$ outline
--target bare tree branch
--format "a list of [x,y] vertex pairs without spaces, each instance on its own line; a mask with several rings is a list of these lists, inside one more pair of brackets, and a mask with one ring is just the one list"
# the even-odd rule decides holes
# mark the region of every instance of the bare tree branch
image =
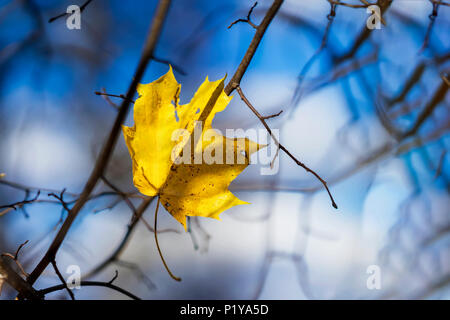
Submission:
[[27,280],[31,284],[33,284],[55,257],[57,252],[65,238],[73,222],[84,205],[87,201],[96,184],[103,174],[108,163],[122,127],[121,126],[128,112],[130,105],[130,101],[133,97],[136,91],[137,86],[143,75],[152,56],[160,35],[171,1],[169,0],[160,0],[157,7],[156,12],[143,52],[133,79],[128,89],[126,96],[122,103],[113,126],[93,169],[89,178],[78,200],[70,211],[68,216],[46,253]]

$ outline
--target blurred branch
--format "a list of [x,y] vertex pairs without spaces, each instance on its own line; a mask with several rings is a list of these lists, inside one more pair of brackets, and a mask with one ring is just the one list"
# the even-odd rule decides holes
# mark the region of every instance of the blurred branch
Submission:
[[[417,64],[411,74],[406,80],[402,88],[398,94],[391,98],[387,98],[387,107],[390,108],[394,105],[400,102],[404,101],[411,89],[415,87],[422,79],[427,67],[432,66],[438,66],[450,60],[450,53],[446,53],[441,55],[438,55],[430,59],[427,59]],[[444,75],[442,75],[442,80],[448,83],[448,78]]]
[[[13,255],[9,253],[2,253],[0,256],[5,257],[7,257],[14,261],[17,266],[24,277],[27,277],[28,275],[27,273],[18,259],[18,256],[21,250],[29,241],[27,240],[19,246],[14,255]],[[1,294],[1,289],[0,292]]]
[[437,16],[438,16],[438,11],[440,3],[441,4],[443,4],[438,1],[433,0],[429,0],[432,5],[432,12],[429,16],[430,21],[427,30],[422,46],[419,51],[419,53],[422,53],[427,47],[430,40],[431,33]]
[[138,280],[142,281],[149,290],[155,289],[157,287],[156,286],[153,282],[142,270],[139,266],[138,264],[122,260],[115,260],[114,263],[115,265],[123,267],[131,270],[131,272],[135,273],[136,276]]
[[[111,94],[104,92],[104,88],[103,87],[103,92],[97,92],[99,91],[93,92],[97,95],[100,95],[106,97],[113,97],[120,98],[124,100],[127,100],[127,98],[122,94],[119,95]],[[136,102],[132,99],[128,99],[129,102],[134,104]],[[111,105],[114,105],[117,110],[121,109],[120,108],[120,107],[114,104]],[[109,99],[106,101],[110,101]]]
[[324,87],[332,84],[341,79],[350,75],[354,72],[376,62],[378,58],[378,53],[375,51],[360,58],[356,58],[350,62],[341,64],[337,66],[327,73],[311,80],[308,85],[306,85],[302,92],[298,96],[296,103],[292,104],[293,109],[298,103],[300,97],[315,92],[320,89]]
[[444,166],[445,158],[447,154],[447,151],[445,150],[443,150],[439,159],[438,165],[435,174],[434,179],[437,179],[441,174]]
[[[111,283],[115,280],[116,276],[113,279],[108,282],[92,281],[81,281],[80,284],[81,287],[88,287],[92,286],[99,287],[104,287],[121,293],[125,295],[134,300],[141,300],[140,298],[126,290]],[[45,295],[53,292],[62,290],[66,289],[66,285],[62,284],[43,289],[38,291],[39,294]]]
[[51,263],[53,267],[55,272],[62,283],[63,286],[69,294],[71,300],[75,300],[75,298],[74,294],[70,288],[69,290],[69,288],[66,281],[62,275],[58,268],[55,260],[52,260]]
[[[25,193],[26,205],[33,203],[42,203],[61,204],[61,202],[56,195],[60,193],[60,191],[54,189],[44,188],[40,188],[24,185],[19,183],[13,182],[7,180],[1,179],[0,184],[8,186],[15,189],[21,190]],[[134,192],[128,192],[104,191],[99,193],[90,195],[88,201],[90,201],[109,196],[119,196],[123,202],[123,197],[132,198],[144,199],[146,197]],[[58,199],[58,201],[49,200],[45,199],[33,199],[34,201],[29,200],[28,196],[31,192],[35,192],[40,193],[41,191],[45,192],[49,192],[48,196]],[[80,196],[80,194],[69,192],[64,190],[64,195],[68,195],[74,198],[73,200],[63,200],[66,206],[74,204]],[[14,209],[11,204],[9,205],[3,205],[6,209],[0,212],[0,216],[5,214]],[[15,203],[17,207],[24,202],[23,201]],[[19,207],[24,211],[24,205]],[[118,201],[114,204],[117,204],[121,201]]]
[[435,92],[429,103],[425,107],[419,115],[416,121],[410,129],[403,133],[401,138],[404,139],[415,134],[421,127],[422,125],[433,112],[436,107],[438,106],[441,101],[443,101],[449,88],[449,87],[444,79],[441,84]]
[[[30,199],[28,199],[29,191],[27,191],[25,197],[25,199],[21,201],[6,205],[4,205],[0,206],[0,209],[5,209],[0,211],[0,216],[4,215],[5,214],[11,210],[17,210],[17,208],[23,208],[27,204],[33,203],[34,202],[38,200],[40,193],[40,191],[37,192],[34,198]],[[25,210],[25,216],[28,217],[28,215]]]
[[297,104],[302,94],[302,85],[306,75],[326,45],[332,24],[336,15],[336,4],[330,1],[328,1],[330,4],[330,11],[327,16],[328,22],[324,32],[322,36],[321,44],[320,45],[313,54],[308,60],[302,68],[298,76],[298,82],[291,99],[291,106]]
[[153,56],[152,55],[152,60],[156,62],[168,65],[172,67],[174,71],[175,71],[182,75],[187,75],[183,68],[169,60],[160,58]]
[[434,281],[431,286],[428,287],[422,290],[417,292],[412,296],[411,295],[410,299],[419,300],[423,300],[428,298],[438,291],[450,285],[450,274],[446,274],[441,278]]
[[231,94],[233,90],[237,90],[242,99],[253,112],[258,117],[274,140],[279,148],[283,150],[289,157],[295,161],[297,165],[303,167],[306,171],[311,173],[319,179],[326,189],[330,197],[333,207],[338,208],[324,180],[319,175],[293,156],[284,146],[280,145],[277,139],[273,135],[265,120],[250,103],[244,96],[240,87],[240,82],[248,67],[262,39],[266,30],[278,11],[283,1],[281,0],[275,0],[267,12],[262,22],[256,29],[257,30],[238,68],[230,81],[227,85],[224,90],[227,95]]
[[[0,184],[8,186],[15,189],[21,190],[25,192],[33,192],[31,191],[38,192],[54,193],[58,193],[61,191],[55,189],[36,187],[27,185],[15,182],[9,181],[4,179],[0,179]],[[75,197],[79,196],[79,194],[69,192],[65,192],[66,195],[74,196]]]
[[132,202],[130,200],[126,193],[121,191],[121,190],[109,181],[105,176],[103,174],[101,178],[105,184],[118,194],[127,205],[133,213],[133,217],[137,215],[136,209]]
[[[328,181],[328,185],[333,185],[351,177],[363,169],[373,165],[387,158],[389,155],[400,156],[407,153],[416,148],[422,147],[438,139],[439,139],[450,131],[450,119],[439,126],[436,127],[433,131],[422,137],[417,137],[409,141],[398,144],[390,141],[377,148],[374,150],[364,153],[364,156],[359,159],[354,163],[343,169]],[[274,186],[270,184],[252,183],[254,184],[238,184],[232,187],[232,191],[239,191],[266,192],[306,193],[314,193],[321,189],[321,185],[302,188],[286,186]]]
[[9,61],[10,58],[15,57],[23,50],[29,46],[31,44],[35,42],[40,38],[42,34],[40,30],[37,30],[32,32],[28,35],[21,41],[20,42],[12,43],[6,46],[0,50],[0,66],[6,62]]

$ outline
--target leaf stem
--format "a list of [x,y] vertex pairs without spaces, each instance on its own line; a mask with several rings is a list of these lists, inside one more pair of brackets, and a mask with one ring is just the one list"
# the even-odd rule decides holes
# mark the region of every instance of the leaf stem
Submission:
[[154,233],[156,245],[160,256],[165,268],[166,268],[167,271],[172,278],[177,281],[181,281],[181,278],[175,276],[170,270],[166,263],[161,251],[158,240],[157,235],[157,219],[158,211],[160,203],[160,198],[158,195],[158,198],[155,211],[154,229]]

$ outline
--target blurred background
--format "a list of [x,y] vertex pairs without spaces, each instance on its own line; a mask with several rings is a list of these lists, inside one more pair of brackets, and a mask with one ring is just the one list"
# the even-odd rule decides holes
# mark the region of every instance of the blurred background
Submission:
[[[263,116],[284,112],[267,123],[280,131],[280,140],[287,149],[326,180],[339,208],[334,210],[321,183],[281,152],[277,174],[260,175],[261,163],[250,165],[229,187],[239,198],[252,204],[232,208],[221,215],[222,221],[191,217],[189,233],[161,207],[159,243],[169,267],[183,282],[172,281],[159,258],[151,228],[156,201],[148,207],[119,256],[113,254],[126,237],[131,217],[130,202],[137,207],[143,198],[133,186],[130,157],[121,136],[102,182],[97,185],[93,197],[82,210],[57,256],[57,263],[64,276],[69,265],[78,265],[85,276],[107,282],[119,271],[115,284],[145,299],[450,299],[449,130],[450,7],[444,2],[421,0],[395,0],[384,8],[382,28],[370,30],[366,27],[367,13],[362,1],[345,0],[341,5],[325,0],[286,0],[266,33],[242,81],[242,91]],[[43,255],[67,214],[59,201],[47,194],[65,189],[64,199],[71,206],[81,191],[114,120],[121,98],[95,96],[97,90],[117,95],[125,94],[136,68],[157,1],[94,0],[81,12],[81,30],[66,28],[66,16],[48,23],[72,4],[83,5],[83,1],[0,0],[0,172],[5,174],[0,180],[0,252],[13,253],[27,240],[18,257],[26,272],[31,272]],[[173,0],[155,55],[142,81],[153,82],[173,66],[177,80],[182,84],[181,103],[187,103],[206,76],[213,80],[233,75],[255,32],[251,25],[241,22],[227,28],[234,20],[246,17],[254,1]],[[237,94],[226,110],[216,116],[214,126],[222,130],[233,128],[263,128],[257,119]],[[103,288],[88,287],[75,291],[77,299],[123,299],[122,294]],[[60,283],[50,266],[34,286],[40,289]],[[272,1],[259,1],[250,18],[259,24]],[[366,285],[374,264],[382,277],[379,289],[371,289]],[[0,299],[13,299],[16,293],[6,285]],[[66,291],[50,294],[51,299],[69,299]],[[266,150],[270,159],[274,156],[274,145]],[[131,111],[125,124],[133,124]]]

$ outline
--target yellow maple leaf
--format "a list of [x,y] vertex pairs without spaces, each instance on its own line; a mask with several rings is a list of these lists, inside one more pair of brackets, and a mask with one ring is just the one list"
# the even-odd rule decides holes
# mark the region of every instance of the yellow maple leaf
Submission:
[[140,84],[137,89],[139,96],[134,105],[134,127],[123,126],[125,139],[133,164],[133,182],[140,192],[148,196],[158,196],[165,209],[186,228],[186,216],[199,216],[219,219],[220,213],[236,205],[247,204],[236,197],[228,189],[229,184],[248,166],[250,155],[264,146],[245,138],[227,138],[212,128],[212,121],[216,113],[223,111],[231,100],[223,91],[225,78],[211,82],[207,78],[199,88],[190,102],[184,105],[178,104],[181,85],[176,81],[171,68],[164,76],[148,84]]

